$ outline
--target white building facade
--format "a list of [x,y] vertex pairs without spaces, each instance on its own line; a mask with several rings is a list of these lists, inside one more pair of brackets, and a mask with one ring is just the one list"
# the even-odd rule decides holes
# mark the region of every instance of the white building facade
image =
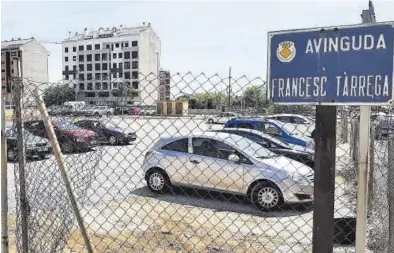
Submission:
[[[63,82],[76,90],[76,99],[79,101],[85,101],[91,104],[97,104],[120,105],[128,104],[141,105],[155,105],[158,98],[158,92],[159,82],[158,73],[160,62],[161,48],[161,44],[160,40],[153,30],[150,24],[139,27],[127,28],[124,27],[101,28],[97,31],[86,31],[82,34],[76,34],[68,39],[64,40],[62,44],[63,58]],[[127,95],[119,95],[120,86],[129,87]]]

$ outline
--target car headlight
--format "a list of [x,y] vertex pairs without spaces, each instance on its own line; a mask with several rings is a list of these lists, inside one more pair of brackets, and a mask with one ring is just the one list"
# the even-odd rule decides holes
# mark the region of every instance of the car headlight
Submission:
[[292,177],[294,181],[302,185],[307,186],[305,185],[310,185],[311,182],[303,175],[299,174],[301,173],[295,172],[297,173],[294,173]]
[[76,138],[75,141],[78,142],[85,142],[85,139],[83,138]]

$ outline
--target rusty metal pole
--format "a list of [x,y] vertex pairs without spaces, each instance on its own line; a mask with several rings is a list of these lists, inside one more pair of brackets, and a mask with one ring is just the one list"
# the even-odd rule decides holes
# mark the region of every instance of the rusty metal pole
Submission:
[[5,134],[5,98],[1,102],[1,247],[2,253],[8,253],[9,240],[8,237],[8,209],[7,174],[7,140]]

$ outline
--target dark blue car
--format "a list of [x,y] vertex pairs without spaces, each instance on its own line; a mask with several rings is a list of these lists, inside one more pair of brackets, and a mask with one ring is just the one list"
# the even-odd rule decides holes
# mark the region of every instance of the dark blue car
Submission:
[[314,149],[314,143],[313,139],[305,136],[296,129],[291,129],[291,124],[288,124],[281,122],[273,120],[251,119],[234,119],[229,121],[225,124],[224,128],[241,128],[258,130],[266,134],[268,134],[288,143],[305,147],[312,149]]
[[136,140],[136,133],[124,130],[110,122],[108,122],[105,124],[97,120],[82,120],[74,123],[83,128],[91,130],[95,132],[99,136],[99,140],[102,142],[108,143],[112,145],[119,144],[127,144],[131,142]]

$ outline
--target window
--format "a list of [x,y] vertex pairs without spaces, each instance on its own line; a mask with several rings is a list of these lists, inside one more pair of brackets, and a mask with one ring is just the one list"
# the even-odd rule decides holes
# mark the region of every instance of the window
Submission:
[[93,78],[92,74],[90,73],[88,73],[87,76],[87,80],[92,80]]
[[112,87],[113,85],[113,89],[117,89],[118,87],[118,83],[113,83]]
[[73,46],[73,52],[76,52],[76,46]]
[[288,116],[279,116],[277,117],[273,117],[273,119],[278,120],[282,122],[289,123],[291,123],[291,118]]
[[132,41],[132,47],[138,46],[138,41]]
[[102,61],[106,61],[108,58],[107,57],[107,53],[102,53]]
[[129,43],[127,42],[125,42],[124,45],[124,47],[129,47]]
[[67,73],[65,76],[65,80],[69,80],[69,75]]
[[132,57],[133,59],[137,59],[138,57],[138,51],[132,51]]
[[122,70],[123,70],[123,63],[119,63],[118,66],[119,69]]
[[89,54],[87,56],[87,61],[90,62],[92,61],[92,56],[93,55]]
[[92,45],[87,45],[87,50],[92,50]]
[[117,78],[117,73],[113,73],[113,78]]
[[248,122],[241,122],[238,124],[238,128],[250,129],[254,129],[254,125],[252,123]]
[[84,45],[80,45],[78,49],[79,51],[83,51],[84,49]]
[[65,47],[65,53],[68,53],[68,47]]
[[107,63],[103,63],[102,66],[102,70],[107,70],[108,68],[108,64]]
[[102,87],[103,90],[108,90],[108,83],[107,82],[103,82]]
[[95,97],[95,92],[86,92],[85,95],[87,97]]
[[118,58],[122,58],[122,53],[118,53]]
[[95,83],[95,90],[101,90],[101,83]]
[[117,67],[117,63],[113,63],[113,67],[111,68],[116,69]]
[[95,50],[99,50],[100,48],[100,44],[95,44]]
[[65,71],[69,71],[69,66],[67,64],[65,67]]
[[87,86],[87,90],[93,90],[93,84],[92,83],[88,83]]
[[124,62],[124,69],[130,69],[130,62]]
[[106,48],[109,49],[110,48],[110,44],[106,44]]
[[102,75],[102,80],[108,80],[108,74],[104,73]]
[[65,62],[68,62],[68,57],[65,57]]
[[126,79],[130,79],[130,72],[125,72],[124,75],[125,80]]
[[119,43],[116,43],[115,46],[117,48],[119,48]]
[[138,79],[138,72],[137,71],[133,71],[132,74],[132,79]]
[[79,88],[80,90],[84,90],[85,88],[85,87],[84,83],[79,83]]
[[84,62],[84,55],[79,55],[79,62]]
[[117,58],[117,54],[115,53],[113,53],[113,59],[116,59]]
[[76,56],[73,56],[73,61],[76,61]]
[[84,64],[79,64],[79,71],[84,71]]
[[85,75],[83,74],[79,74],[79,80],[84,80],[85,79]]
[[132,69],[138,69],[138,61],[133,61],[131,64]]
[[87,71],[92,71],[92,64],[87,64]]
[[170,143],[161,148],[163,150],[173,151],[178,152],[187,153],[188,151],[188,140],[187,138],[183,138],[185,139],[178,140]]
[[138,89],[139,88],[138,85],[139,87],[139,82],[138,81],[134,81],[133,83],[132,81],[132,88],[134,89]]
[[119,72],[119,73],[118,77],[121,78],[123,78],[123,72]]
[[95,61],[100,61],[100,54],[95,54]]
[[99,73],[95,73],[95,80],[100,80],[101,78],[101,74]]
[[303,119],[299,117],[291,117],[292,123],[299,124],[305,124],[307,123],[306,120]]
[[130,52],[124,52],[124,59],[130,59]]
[[205,138],[193,138],[192,141],[193,150],[193,154],[211,157],[217,158],[218,157],[218,153],[216,141],[211,139]]
[[109,92],[99,92],[99,97],[109,97]]
[[95,69],[96,71],[100,71],[101,70],[100,66],[101,68],[101,64],[100,63],[96,63],[95,65]]

